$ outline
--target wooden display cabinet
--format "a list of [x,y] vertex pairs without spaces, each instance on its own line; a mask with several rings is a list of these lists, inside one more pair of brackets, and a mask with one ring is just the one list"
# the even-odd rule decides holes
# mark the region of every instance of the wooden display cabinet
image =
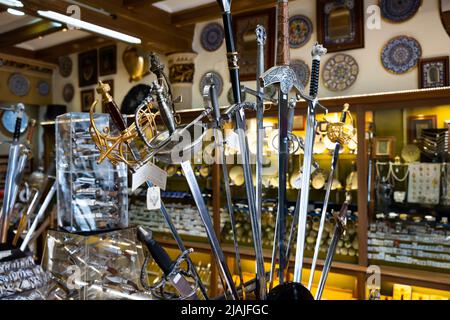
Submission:
[[[380,110],[394,110],[424,107],[450,106],[450,86],[445,88],[413,90],[395,92],[331,98],[324,98],[319,101],[328,108],[329,112],[341,112],[344,104],[349,103],[356,122],[358,141],[358,153],[356,160],[358,175],[358,190],[356,194],[356,202],[358,210],[358,228],[359,254],[357,263],[346,263],[335,261],[330,271],[334,273],[353,276],[356,280],[354,298],[361,299],[366,299],[366,274],[369,263],[367,245],[369,218],[372,214],[368,205],[368,188],[367,184],[368,170],[368,146],[366,138],[366,114]],[[380,267],[382,281],[388,281],[394,283],[421,286],[427,288],[450,291],[450,277],[444,273],[381,265]],[[220,166],[215,163],[212,177],[213,201],[213,215],[218,235],[219,233],[220,209],[223,204],[220,186],[221,175]],[[183,123],[188,123],[197,117],[202,110],[179,111]],[[210,253],[209,245],[205,242],[186,242],[185,245],[203,253]],[[224,244],[223,249],[230,262],[230,266],[234,266],[234,249],[232,245]],[[254,259],[253,248],[241,248],[241,255],[243,259]],[[211,277],[211,295],[215,295],[217,291],[217,271],[215,270]],[[299,102],[295,111],[296,115],[306,115],[306,102]],[[272,106],[269,110],[265,112],[265,117],[277,117],[278,111],[276,106]],[[177,247],[172,240],[160,239],[163,244],[169,247]],[[270,262],[270,250],[264,250],[266,262]],[[247,111],[247,119],[255,118],[255,114]],[[310,264],[312,259],[306,258],[305,263],[307,268]],[[320,269],[323,264],[323,259],[318,262]],[[215,260],[211,256],[211,261]]]

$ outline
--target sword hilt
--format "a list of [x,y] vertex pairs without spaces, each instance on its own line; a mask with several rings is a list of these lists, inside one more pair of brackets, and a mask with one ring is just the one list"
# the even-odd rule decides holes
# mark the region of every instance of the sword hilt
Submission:
[[166,276],[170,274],[173,268],[174,263],[165,250],[157,241],[152,238],[152,233],[142,227],[138,227],[138,239],[144,244],[145,244],[156,264],[159,266]]
[[30,145],[31,145],[34,132],[36,124],[36,120],[35,119],[31,119],[29,124],[28,129],[26,140],[27,144]]
[[23,115],[25,107],[22,103],[18,103],[15,109],[16,113],[16,119],[15,128],[13,136],[13,142],[17,142],[20,138],[22,122]]
[[220,125],[221,114],[219,105],[218,96],[215,83],[214,84],[214,79],[212,75],[208,76],[209,87],[209,91],[208,93],[211,100],[211,104],[214,121],[215,121],[216,125]]
[[127,127],[126,123],[122,116],[121,112],[116,103],[113,99],[109,92],[111,90],[110,86],[106,83],[99,81],[96,91],[102,95],[102,102],[105,108],[106,112],[110,115],[112,120],[114,124],[119,130],[121,132],[126,131]]
[[165,96],[164,92],[164,88],[156,81],[155,80],[152,84],[152,89],[156,96],[159,109],[160,115],[164,124],[168,130],[170,134],[174,133],[176,129],[176,126],[174,116],[167,102],[167,98]]
[[311,53],[312,57],[312,65],[310,91],[310,96],[314,98],[316,98],[318,93],[319,84],[320,72],[320,67],[321,57],[325,55],[327,53],[327,49],[325,48],[321,45],[317,43],[313,46],[313,48]]

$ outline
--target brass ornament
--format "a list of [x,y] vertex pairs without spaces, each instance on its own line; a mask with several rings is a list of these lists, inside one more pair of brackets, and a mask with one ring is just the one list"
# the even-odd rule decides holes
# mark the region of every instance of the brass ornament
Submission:
[[125,67],[130,77],[129,80],[131,82],[140,80],[147,75],[150,74],[149,67],[150,69],[149,59],[147,58],[147,54],[143,50],[136,47],[127,47],[122,56],[122,60]]
[[334,143],[338,143],[342,145],[348,144],[354,137],[356,133],[356,130],[353,124],[353,119],[351,114],[348,110],[350,105],[346,104],[345,103],[343,113],[347,113],[350,124],[341,121],[335,122],[328,122],[326,130],[326,133],[329,140]]

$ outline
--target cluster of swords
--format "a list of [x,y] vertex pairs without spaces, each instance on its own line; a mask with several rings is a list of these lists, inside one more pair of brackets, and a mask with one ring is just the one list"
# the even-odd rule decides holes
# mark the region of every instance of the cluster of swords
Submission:
[[[15,235],[12,240],[9,238],[13,212],[17,203],[24,178],[24,173],[28,162],[32,156],[31,145],[36,122],[33,118],[30,122],[25,142],[20,142],[21,130],[25,107],[21,102],[12,109],[3,109],[7,111],[13,111],[16,117],[13,138],[9,147],[8,163],[6,175],[3,202],[0,214],[1,227],[0,232],[0,242],[3,249],[13,249],[17,247],[22,235],[26,229],[32,213],[36,210],[40,200],[43,195],[46,181],[38,181],[30,180],[25,186],[25,195],[25,205],[21,211],[20,216]],[[20,245],[20,251],[25,252],[29,243],[39,235],[37,228],[51,202],[56,190],[56,183],[53,184],[44,199],[32,224],[28,229]],[[42,180],[48,180],[44,176]]]
[[[95,102],[91,108],[91,135],[101,153],[99,162],[107,158],[113,162],[125,162],[133,173],[155,159],[170,164],[180,164],[203,223],[219,272],[226,298],[236,299],[245,298],[248,289],[243,280],[236,226],[228,173],[225,157],[225,140],[223,136],[224,122],[233,121],[237,134],[244,175],[255,255],[255,280],[252,284],[256,298],[261,300],[282,298],[301,299],[314,299],[310,293],[318,256],[321,235],[324,226],[330,192],[341,146],[352,137],[344,125],[349,110],[346,105],[340,123],[329,123],[330,139],[336,144],[326,189],[326,197],[323,205],[319,233],[315,249],[311,275],[307,289],[301,284],[303,264],[310,177],[315,163],[312,156],[317,123],[316,118],[317,107],[326,110],[317,99],[321,58],[328,51],[319,44],[314,45],[312,52],[312,68],[310,94],[306,95],[294,72],[289,66],[288,26],[288,9],[286,0],[278,0],[279,23],[279,36],[282,44],[277,66],[264,72],[264,54],[266,35],[263,25],[256,28],[257,46],[257,90],[244,89],[256,96],[256,103],[242,102],[238,57],[232,29],[231,0],[218,0],[222,13],[227,51],[227,57],[234,103],[222,112],[219,106],[217,89],[211,74],[203,93],[205,109],[195,120],[186,125],[178,125],[175,119],[175,109],[170,84],[164,72],[164,66],[154,54],[149,55],[151,70],[158,79],[152,83],[150,93],[137,108],[133,124],[128,127],[112,97],[107,86],[100,83],[99,88],[106,110],[121,134],[114,136],[96,127],[94,118]],[[227,205],[232,228],[239,280],[239,290],[234,282],[197,181],[190,162],[192,152],[201,144],[205,131],[210,128],[214,131],[216,157],[222,168]],[[278,207],[271,267],[270,271],[266,273],[262,246],[261,214],[262,210],[262,183],[264,131],[263,122],[265,101],[275,102],[264,97],[264,88],[273,85],[279,89],[278,105],[279,109],[278,159],[279,167]],[[177,261],[184,260],[190,265],[187,270],[180,273],[178,262],[171,261],[161,247],[150,236],[148,231],[140,229],[140,235],[155,260],[164,272],[166,278],[178,291],[180,298],[199,298],[187,286],[186,280],[176,284],[174,278],[193,277],[204,298],[209,299],[206,290],[189,257],[189,252],[184,245],[163,203],[159,209],[169,227],[182,254]],[[293,221],[288,240],[286,236],[288,159],[295,141],[304,149],[301,192],[299,192]],[[326,259],[316,295],[316,300],[321,298],[326,279],[338,241],[345,229],[348,198],[342,209],[336,217],[337,222],[334,235]],[[247,137],[245,110],[256,110],[257,127],[256,186],[253,185],[251,161]],[[308,104],[306,137],[303,142],[292,133],[296,103],[303,99]],[[293,284],[284,281],[296,232],[297,242]],[[158,134],[156,129],[155,117],[160,117],[167,130]],[[195,137],[180,148],[179,141],[186,133]],[[140,139],[146,147],[144,152],[137,151],[135,139]],[[277,260],[279,285],[273,289]],[[294,91],[294,96],[289,98],[290,91]],[[154,185],[147,181],[148,188]],[[175,148],[177,157],[173,158]],[[157,107],[156,113],[151,107]],[[210,120],[209,125],[203,120]]]

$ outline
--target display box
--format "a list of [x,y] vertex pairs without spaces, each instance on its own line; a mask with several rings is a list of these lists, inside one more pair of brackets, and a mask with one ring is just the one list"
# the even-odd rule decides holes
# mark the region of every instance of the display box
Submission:
[[[58,205],[58,226],[69,232],[95,232],[128,227],[127,170],[126,165],[122,163],[114,165],[107,159],[100,164],[98,162],[100,154],[90,134],[90,113],[67,113],[56,118],[56,168],[58,185],[57,189]],[[94,114],[95,123],[100,130],[114,134],[114,126],[110,124],[110,117],[106,114]]]
[[[63,299],[91,300],[130,299],[134,300],[151,299],[151,294],[145,294],[140,282],[140,274],[144,259],[143,251],[137,239],[136,229],[132,228],[90,235],[81,235],[59,231],[49,230],[47,237],[46,246],[43,258],[43,268],[48,271],[57,282],[63,287],[66,295]],[[145,282],[147,280],[145,273]]]

